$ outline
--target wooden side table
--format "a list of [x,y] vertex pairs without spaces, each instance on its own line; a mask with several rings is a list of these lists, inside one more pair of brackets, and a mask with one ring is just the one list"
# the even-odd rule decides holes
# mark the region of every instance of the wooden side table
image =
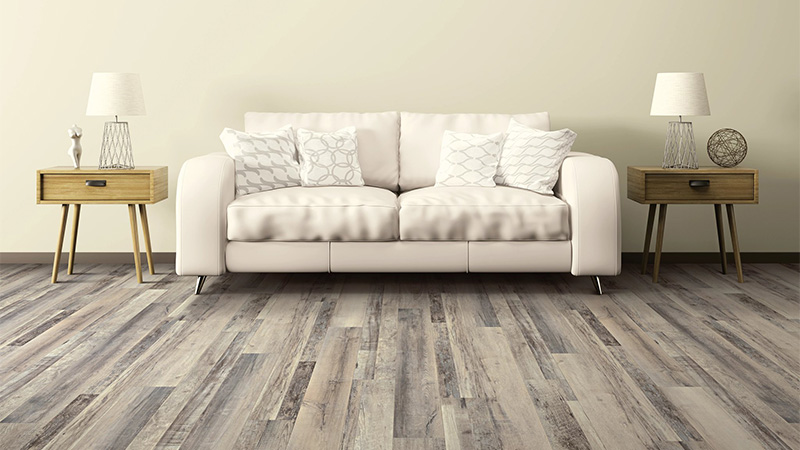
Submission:
[[146,209],[146,204],[154,204],[168,197],[168,168],[164,166],[145,166],[127,170],[100,170],[95,167],[76,169],[66,166],[61,166],[37,171],[36,187],[36,204],[62,204],[61,219],[51,281],[56,284],[68,214],[69,204],[73,205],[72,231],[67,273],[72,275],[81,205],[86,204],[127,204],[129,214],[137,279],[142,284],[142,277],[136,213],[136,205],[138,205],[145,245],[148,266],[150,274],[155,274],[154,270]]
[[658,225],[653,275],[653,281],[657,283],[660,264],[667,208],[668,204],[714,204],[722,272],[727,274],[727,264],[722,215],[722,204],[726,207],[738,279],[739,283],[743,282],[740,253],[734,210],[734,204],[757,204],[759,199],[758,180],[758,171],[754,169],[708,167],[697,169],[666,169],[659,167],[639,167],[629,166],[627,170],[628,180],[628,198],[639,203],[650,205],[643,253],[642,274],[646,273],[649,255],[652,231],[657,204],[659,211]]

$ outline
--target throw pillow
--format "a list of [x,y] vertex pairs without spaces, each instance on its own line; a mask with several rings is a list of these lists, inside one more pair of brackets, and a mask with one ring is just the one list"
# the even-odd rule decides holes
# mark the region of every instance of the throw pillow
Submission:
[[235,161],[235,172],[236,192],[237,196],[284,187],[300,186],[299,164],[296,158],[295,140],[291,125],[287,125],[274,132],[256,133],[247,133],[226,128],[221,133],[220,138],[227,152]]
[[526,189],[542,194],[553,195],[553,189],[558,179],[560,166],[570,150],[577,136],[572,130],[566,129],[555,131],[544,131],[530,128],[512,119],[507,130],[507,134],[501,150],[497,172],[494,180],[496,184]]
[[303,186],[363,186],[364,184],[358,159],[356,128],[351,126],[332,132],[317,132],[299,128],[297,132],[297,139],[300,158],[300,177]]
[[495,187],[494,177],[497,170],[498,159],[503,139],[503,133],[497,133],[485,135],[445,131],[442,142],[440,157],[440,164],[436,176],[435,186],[470,186]]

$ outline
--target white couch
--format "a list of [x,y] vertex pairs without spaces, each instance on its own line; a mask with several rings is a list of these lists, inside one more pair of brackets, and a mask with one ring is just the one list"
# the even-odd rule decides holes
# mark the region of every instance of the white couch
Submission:
[[179,275],[197,276],[196,294],[200,292],[206,276],[234,272],[562,272],[591,276],[596,290],[601,293],[599,276],[617,275],[621,268],[619,187],[616,167],[607,159],[583,153],[571,153],[563,163],[553,197],[511,187],[433,187],[444,130],[485,134],[505,131],[511,118],[531,127],[549,131],[549,113],[521,114],[432,114],[387,112],[383,113],[246,113],[245,131],[273,131],[287,124],[318,131],[334,131],[353,124],[357,130],[359,161],[366,186],[360,187],[289,187],[235,197],[234,162],[226,153],[215,153],[186,160],[180,172],[177,190],[177,251],[176,270]]

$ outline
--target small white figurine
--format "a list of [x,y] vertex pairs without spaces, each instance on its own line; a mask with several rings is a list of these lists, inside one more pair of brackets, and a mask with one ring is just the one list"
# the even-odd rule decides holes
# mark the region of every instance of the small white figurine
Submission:
[[82,136],[82,129],[73,123],[73,126],[67,130],[70,138],[72,139],[72,144],[70,148],[67,153],[71,158],[75,169],[80,169],[80,161],[82,150],[80,139]]

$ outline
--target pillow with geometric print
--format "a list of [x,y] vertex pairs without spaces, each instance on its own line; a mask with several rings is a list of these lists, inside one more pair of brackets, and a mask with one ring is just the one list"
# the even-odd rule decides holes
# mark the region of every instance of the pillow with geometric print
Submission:
[[358,149],[357,132],[355,126],[349,126],[333,132],[320,132],[299,128],[296,132],[298,152],[300,159],[300,178],[303,186],[363,186],[364,182],[358,157]]
[[435,187],[461,187],[465,186],[486,187],[495,187],[494,177],[497,171],[498,157],[503,139],[503,133],[496,133],[487,135],[458,132],[446,130],[443,135],[439,166],[435,179]]
[[235,173],[236,197],[283,187],[300,186],[299,165],[296,154],[296,148],[294,134],[291,125],[286,125],[278,130],[271,132],[248,133],[226,128],[221,133],[220,138],[227,152],[235,161]]
[[497,170],[494,180],[496,184],[520,188],[547,195],[553,195],[553,188],[558,180],[560,167],[569,152],[577,136],[572,130],[566,129],[554,131],[544,131],[531,128],[511,119],[500,154]]

